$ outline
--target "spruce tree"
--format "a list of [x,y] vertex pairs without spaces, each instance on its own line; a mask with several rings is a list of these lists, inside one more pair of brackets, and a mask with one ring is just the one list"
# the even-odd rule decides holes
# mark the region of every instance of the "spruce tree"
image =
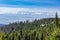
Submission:
[[14,34],[13,32],[12,39],[13,40],[14,40]]
[[43,34],[42,32],[41,39],[42,40],[44,40]]
[[56,11],[55,20],[55,25],[58,29],[58,24],[59,24],[58,20],[58,16]]
[[20,40],[20,36],[18,36],[18,40]]

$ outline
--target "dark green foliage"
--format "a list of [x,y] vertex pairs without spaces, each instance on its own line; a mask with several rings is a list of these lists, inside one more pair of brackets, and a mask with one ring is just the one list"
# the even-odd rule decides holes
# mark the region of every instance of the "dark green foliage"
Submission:
[[20,36],[18,36],[18,40],[20,40]]
[[30,40],[28,35],[26,33],[25,36],[25,40]]
[[21,27],[20,33],[21,37],[23,34],[22,33],[22,29]]
[[44,40],[44,37],[42,33],[41,38],[41,40]]
[[55,38],[59,40],[60,40],[60,35],[57,35]]
[[14,33],[12,36],[12,40],[14,40]]
[[58,21],[58,16],[56,11],[55,21],[55,25],[58,29],[59,22]]

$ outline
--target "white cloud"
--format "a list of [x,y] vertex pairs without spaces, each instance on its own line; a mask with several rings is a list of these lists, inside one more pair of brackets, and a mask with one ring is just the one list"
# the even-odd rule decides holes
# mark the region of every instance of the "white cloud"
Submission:
[[[46,17],[50,17],[49,15],[53,14],[52,15],[55,15],[56,12],[58,12],[58,15],[60,16],[60,8],[22,8],[20,7],[20,8],[16,7],[15,8],[14,7],[0,7],[0,14],[9,14],[9,15],[3,15],[3,16],[0,15],[1,17],[0,19],[1,19],[0,23],[2,23],[2,24],[8,24],[8,23],[19,22],[19,21],[24,21],[27,20],[31,16],[27,15],[27,17],[23,16],[22,18],[20,15],[18,15],[18,16],[16,15],[16,16],[14,16],[12,15],[12,16],[9,16],[10,14],[29,14],[30,12],[31,14],[39,14],[37,16],[36,15],[31,15],[34,16],[34,17],[31,17],[29,20],[31,19],[32,20],[35,19],[34,17],[36,16],[36,19],[37,19],[37,17],[40,17],[40,14],[43,14],[43,16],[45,17],[44,15],[47,13],[47,16]],[[32,18],[34,18],[32,19]],[[3,19],[5,19],[3,20]],[[42,15],[41,15],[42,16]],[[28,16],[29,16],[29,17]],[[21,18],[20,17],[21,17]],[[28,18],[27,18],[28,17]],[[8,21],[7,21],[8,20]]]
[[4,7],[0,7],[0,14],[16,14],[20,13],[21,14],[32,13],[39,13],[39,9],[33,8],[16,8]]
[[32,14],[37,14],[48,13],[52,13],[50,14],[55,13],[57,12],[60,13],[60,9],[58,8],[21,8],[15,7],[17,8],[9,7],[0,7],[0,14],[25,14],[32,13],[30,14],[34,13]]

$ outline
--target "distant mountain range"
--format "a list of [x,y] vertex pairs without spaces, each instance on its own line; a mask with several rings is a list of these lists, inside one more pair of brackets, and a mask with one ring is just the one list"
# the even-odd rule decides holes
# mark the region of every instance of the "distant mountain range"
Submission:
[[[33,22],[29,22],[29,23],[27,22],[26,23],[19,22],[17,23],[16,21],[15,23],[11,23],[12,24],[4,25],[4,24],[0,24],[0,26],[1,28],[0,28],[0,31],[4,29],[6,32],[10,32],[11,30],[14,30],[17,29],[19,27],[20,28],[22,24],[23,26],[26,27],[26,26],[24,26],[24,25],[28,25],[29,24],[30,25],[36,22],[36,24],[38,25],[37,23],[39,23],[39,25],[46,23],[50,24],[54,20],[54,18],[44,18],[45,19],[35,20]],[[60,18],[59,21],[60,21]],[[30,23],[32,23],[30,24]],[[23,24],[25,24],[23,25]],[[28,23],[28,24],[27,23]],[[2,27],[3,26],[3,27]]]
[[[0,31],[3,31],[3,28],[7,33],[11,32],[12,29],[14,31],[14,30],[17,30],[17,28],[19,28],[22,27],[21,25],[23,25],[23,27],[26,27],[25,25],[27,25],[28,28],[28,24],[31,26],[31,24],[34,25],[36,21],[36,25],[38,25],[38,24],[41,25],[41,24],[51,24],[54,21],[54,18],[43,18],[43,19],[35,20],[31,22],[27,22],[26,20],[23,24],[23,21],[22,22],[20,21],[20,22],[16,22],[6,25],[5,24],[0,24]],[[60,22],[60,18],[59,18],[59,22]],[[27,24],[27,23],[29,23]],[[37,24],[37,23],[39,23]],[[26,22],[26,23],[25,22]],[[52,25],[51,26],[52,26]]]
[[5,26],[5,24],[0,24],[0,28],[1,27]]

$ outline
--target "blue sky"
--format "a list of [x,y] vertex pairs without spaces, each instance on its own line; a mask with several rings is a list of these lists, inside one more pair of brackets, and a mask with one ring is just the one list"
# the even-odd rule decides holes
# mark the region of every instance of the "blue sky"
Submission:
[[[31,20],[37,19],[50,17],[54,17],[54,16],[57,11],[59,16],[60,14],[60,0],[0,0],[0,24],[7,24],[12,23],[18,21]],[[8,21],[7,22],[7,20],[8,20]]]
[[[9,5],[15,7],[17,6],[18,7],[26,7],[24,6],[29,7],[59,7],[60,6],[59,3],[60,5],[60,0],[0,0],[0,4],[4,4],[3,5],[4,7],[4,5],[7,6]],[[0,5],[1,7],[2,5]],[[16,6],[13,6],[14,5]]]

